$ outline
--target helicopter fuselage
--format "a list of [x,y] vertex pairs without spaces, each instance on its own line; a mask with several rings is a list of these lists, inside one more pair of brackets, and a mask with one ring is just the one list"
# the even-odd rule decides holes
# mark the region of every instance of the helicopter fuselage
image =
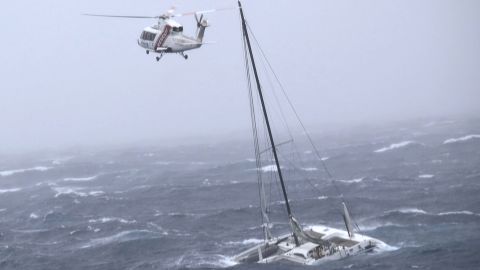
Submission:
[[195,38],[187,36],[183,33],[183,26],[172,20],[168,19],[163,21],[162,23],[144,28],[144,29],[138,40],[138,45],[145,49],[147,53],[153,52],[162,55],[165,53],[177,53],[181,54],[186,58],[183,52],[194,49],[200,48],[202,45],[202,41],[203,33]]

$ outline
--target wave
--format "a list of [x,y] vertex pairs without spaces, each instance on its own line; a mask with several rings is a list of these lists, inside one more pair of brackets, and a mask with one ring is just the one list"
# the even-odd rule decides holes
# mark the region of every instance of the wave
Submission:
[[404,225],[394,223],[390,222],[384,222],[386,223],[378,222],[371,222],[373,223],[369,223],[362,225],[360,225],[361,230],[364,231],[372,231],[380,228],[387,227],[404,227]]
[[[264,166],[261,168],[259,169],[263,172],[276,172],[277,170],[277,169],[276,165],[272,164],[273,165],[268,165]],[[283,169],[282,166],[281,169]]]
[[136,220],[129,220],[121,218],[113,217],[103,217],[101,218],[95,219],[91,219],[87,222],[92,223],[102,223],[115,222],[119,222],[125,224],[133,224],[137,222]]
[[375,247],[375,251],[378,253],[389,252],[394,251],[399,249],[399,247],[389,245],[385,243],[380,243]]
[[147,230],[131,230],[127,231],[123,231],[118,233],[114,235],[94,239],[90,240],[87,244],[81,246],[82,249],[107,245],[113,243],[119,243],[131,241],[141,239],[150,239],[159,237],[158,233]]
[[32,212],[29,216],[30,219],[38,219],[39,217],[37,214],[33,213]]
[[480,216],[480,214],[477,214],[467,210],[462,210],[464,211],[457,211],[443,212],[436,214],[439,216],[456,215],[470,215],[468,216],[475,215]]
[[61,165],[74,158],[74,156],[69,156],[65,157],[59,157],[52,160],[51,163],[54,165]]
[[56,198],[62,195],[73,195],[81,197],[94,196],[99,196],[105,194],[105,192],[100,190],[96,191],[89,191],[87,192],[81,191],[85,189],[84,188],[78,187],[52,187],[52,190],[56,192],[55,197]]
[[411,214],[427,214],[429,213],[421,209],[417,208],[399,208],[401,209],[397,209],[385,211],[385,213],[394,213]]
[[9,189],[0,189],[0,194],[7,193],[17,192],[23,189],[19,188],[11,188]]
[[427,212],[421,209],[415,208],[400,208],[402,209],[397,209],[393,210],[385,211],[385,213],[395,213],[410,214],[416,214],[429,215],[438,216],[459,215],[465,215],[474,216],[472,215],[480,216],[480,214],[477,214],[471,211],[466,210],[454,211],[441,212],[436,214]]
[[472,135],[467,135],[462,137],[456,138],[451,138],[444,141],[443,144],[449,144],[453,143],[462,142],[474,139],[480,139],[480,135],[474,134],[470,134]]
[[248,239],[241,241],[231,241],[225,243],[228,245],[252,245],[259,244],[264,242],[264,240],[262,239],[250,238],[252,239]]
[[300,168],[304,171],[318,171],[318,168],[312,167],[309,167],[305,168]]
[[95,176],[83,177],[68,177],[63,179],[63,181],[71,181],[76,182],[91,181],[97,178],[99,176],[97,175],[93,175]]
[[405,147],[409,145],[416,144],[417,144],[416,142],[412,141],[402,141],[404,142],[395,143],[390,145],[390,146],[378,149],[373,152],[378,153],[380,153],[385,152],[396,149]]
[[175,212],[171,212],[167,214],[168,216],[179,217],[201,217],[206,216],[206,214],[194,213],[187,213]]
[[432,178],[436,175],[430,174],[421,174],[423,175],[419,175],[418,178],[426,179],[431,178]]
[[7,170],[5,171],[0,171],[0,176],[10,176],[16,174],[28,172],[33,171],[38,171],[43,172],[52,169],[52,167],[38,166],[35,167],[22,169]]
[[188,268],[209,268],[207,269],[214,268],[226,268],[231,267],[238,264],[238,263],[234,261],[234,257],[230,257],[218,254],[200,254],[196,252],[191,253],[182,255],[180,258],[176,259],[172,266],[177,269],[179,265]]
[[363,178],[355,178],[357,179],[345,180],[336,180],[336,181],[348,184],[359,183],[363,181],[365,179]]

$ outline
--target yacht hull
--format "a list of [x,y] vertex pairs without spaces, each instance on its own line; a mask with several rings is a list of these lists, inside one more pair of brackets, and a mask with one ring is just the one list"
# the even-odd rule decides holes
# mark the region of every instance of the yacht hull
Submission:
[[327,261],[338,260],[363,253],[375,251],[374,250],[386,245],[385,243],[379,240],[365,235],[357,234],[350,237],[347,231],[319,225],[305,228],[304,233],[309,235],[312,241],[300,240],[299,246],[295,246],[295,242],[291,234],[286,235],[266,241],[243,252],[234,257],[234,260],[239,263],[268,263],[284,261],[307,265],[316,265]]

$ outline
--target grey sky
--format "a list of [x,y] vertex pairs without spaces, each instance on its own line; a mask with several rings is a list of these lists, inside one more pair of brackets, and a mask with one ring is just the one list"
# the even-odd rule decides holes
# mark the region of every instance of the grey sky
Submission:
[[[179,12],[237,5],[236,1],[218,0],[137,1],[113,0],[101,1],[20,0],[0,2],[0,60],[0,139],[2,151],[76,145],[131,142],[214,134],[229,134],[250,128],[243,68],[238,11],[230,11],[208,15],[212,27],[207,30],[205,39],[216,43],[191,52],[188,62],[176,55],[167,55],[158,63],[137,46],[136,41],[143,27],[155,21],[93,18],[79,15],[86,12],[101,13],[158,15],[174,4]],[[249,22],[303,118],[309,125],[318,127],[326,123],[365,122],[428,116],[442,116],[479,113],[480,104],[480,0],[359,1],[314,1],[244,0],[244,5]],[[180,18],[187,33],[195,33],[193,18]]]

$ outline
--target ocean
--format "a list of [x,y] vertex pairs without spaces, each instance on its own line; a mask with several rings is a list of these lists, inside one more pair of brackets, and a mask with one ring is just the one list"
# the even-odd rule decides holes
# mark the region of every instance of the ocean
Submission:
[[[480,123],[478,119],[443,120],[422,120],[377,126],[371,125],[312,134],[334,179],[329,179],[311,151],[301,150],[301,167],[282,163],[292,210],[302,225],[322,224],[343,229],[341,201],[345,200],[353,218],[363,233],[384,241],[388,247],[371,254],[356,256],[311,267],[289,264],[252,264],[236,265],[232,259],[234,255],[262,241],[261,218],[259,208],[259,196],[253,150],[249,140],[172,146],[130,147],[100,150],[75,150],[18,155],[0,155],[0,269],[215,269],[219,268],[250,269],[480,269]],[[267,185],[273,232],[278,235],[289,231],[284,205],[276,181]],[[274,174],[271,164],[265,163],[262,172],[266,176]]]

